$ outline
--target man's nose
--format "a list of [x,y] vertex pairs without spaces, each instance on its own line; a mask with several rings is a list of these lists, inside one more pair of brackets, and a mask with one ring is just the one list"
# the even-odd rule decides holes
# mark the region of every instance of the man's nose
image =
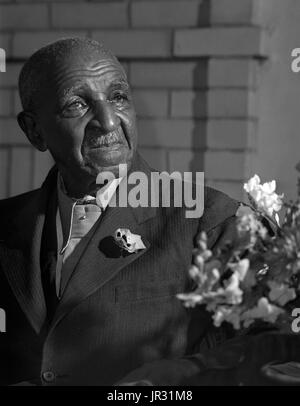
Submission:
[[111,103],[107,101],[102,100],[100,101],[95,102],[94,111],[94,119],[97,120],[101,128],[104,133],[108,133],[115,130],[120,124],[120,120],[118,116],[117,116]]

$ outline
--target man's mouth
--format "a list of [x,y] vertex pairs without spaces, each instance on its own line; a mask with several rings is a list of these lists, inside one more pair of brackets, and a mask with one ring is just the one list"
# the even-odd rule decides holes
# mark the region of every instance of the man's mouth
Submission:
[[107,134],[96,134],[96,132],[88,138],[88,140],[86,144],[89,148],[93,149],[109,147],[120,144],[125,144],[125,138],[123,133],[121,129],[117,129]]

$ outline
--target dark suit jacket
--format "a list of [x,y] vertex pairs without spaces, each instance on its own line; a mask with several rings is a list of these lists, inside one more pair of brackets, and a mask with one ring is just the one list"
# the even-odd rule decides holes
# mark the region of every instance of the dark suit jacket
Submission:
[[[200,229],[208,232],[210,248],[215,248],[230,236],[233,219],[238,203],[222,193],[209,188],[205,188],[205,210],[201,219],[185,219],[185,208],[107,208],[66,288],[64,295],[52,314],[47,316],[47,303],[50,310],[47,274],[55,265],[54,244],[55,212],[49,202],[55,202],[56,172],[55,167],[50,173],[41,188],[0,202],[0,307],[6,310],[7,332],[0,334],[0,375],[3,386],[30,379],[45,385],[109,385],[119,380],[130,371],[147,362],[164,358],[180,358],[200,351],[203,343],[218,343],[217,334],[211,334],[211,317],[201,308],[187,310],[175,296],[178,292],[184,292],[191,288],[187,271],[191,262],[195,236]],[[111,236],[118,227],[129,228],[131,232],[142,236],[146,249],[130,255],[121,255],[115,248]],[[151,170],[138,156],[133,167],[149,175]]]

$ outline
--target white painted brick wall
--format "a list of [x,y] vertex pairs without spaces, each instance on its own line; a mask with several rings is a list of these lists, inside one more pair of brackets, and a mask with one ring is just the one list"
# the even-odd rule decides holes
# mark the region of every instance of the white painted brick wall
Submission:
[[174,54],[181,57],[188,56],[243,56],[266,56],[267,52],[267,39],[264,31],[257,27],[231,28],[212,28],[190,29],[177,30],[175,34],[174,47]]
[[127,6],[126,2],[121,2],[91,3],[86,3],[74,4],[71,8],[69,3],[51,4],[51,22],[53,27],[57,29],[64,29],[69,28],[73,29],[98,28],[114,27],[117,28],[124,28],[128,26],[127,10]]
[[17,32],[13,38],[12,53],[13,57],[20,58],[26,58],[30,56],[34,52],[40,48],[60,38],[76,36],[86,36],[88,32],[82,31],[39,31],[37,32]]
[[[259,84],[259,64],[257,57],[268,56],[267,37],[260,20],[260,11],[261,0],[210,0],[210,14],[206,22],[203,12],[204,0],[0,0],[0,47],[4,48],[9,59],[6,74],[0,73],[0,197],[5,197],[10,187],[10,193],[17,194],[25,189],[39,186],[53,162],[50,155],[34,151],[16,122],[16,115],[21,109],[17,88],[17,80],[21,65],[28,56],[40,47],[61,37],[80,36],[90,36],[104,42],[121,58],[129,77],[139,118],[139,134],[141,151],[150,164],[159,169],[176,170],[205,170],[208,181],[236,197],[239,193],[237,189],[238,182],[245,177],[251,167],[250,151],[257,149],[256,90]],[[20,162],[25,162],[24,173],[17,181],[12,179],[20,170]],[[8,166],[12,168],[11,175],[7,171]]]
[[138,123],[139,135],[139,144],[142,146],[154,146],[158,147],[161,146],[169,148],[188,148],[192,149],[203,148],[205,147],[205,137],[206,125],[205,121],[196,121],[192,119],[188,120],[178,119],[140,119]]
[[226,24],[231,25],[240,25],[244,24],[246,25],[255,24],[259,24],[259,6],[260,0],[219,0],[211,0],[210,4],[210,8],[211,12],[210,19],[211,24],[215,25],[219,24],[224,25]]
[[44,29],[48,28],[49,24],[48,19],[48,13],[47,6],[43,4],[20,4],[16,5],[9,4],[5,5],[0,5],[0,30],[15,29],[39,29],[43,28]]
[[208,86],[211,87],[233,88],[238,87],[254,88],[257,86],[258,78],[258,62],[250,58],[244,59],[223,59],[211,58],[208,63]]
[[19,127],[17,122],[15,118],[13,117],[1,117],[0,120],[0,145],[6,144],[7,145],[11,144],[15,145],[28,145],[29,143],[26,137],[22,131]]
[[131,3],[131,19],[133,27],[151,27],[155,28],[168,27],[172,28],[177,27],[192,27],[197,26],[199,19],[199,11],[202,1],[196,0],[191,0],[187,1],[183,0],[179,1],[142,1],[144,0]]
[[101,31],[92,31],[92,37],[100,42],[102,41],[119,57],[127,57],[131,58],[138,57],[143,57],[147,58],[156,57],[166,57],[171,56],[171,51],[172,37],[170,31],[162,30],[150,31],[152,30],[130,30],[126,31],[108,30]]
[[178,62],[174,61],[170,62],[165,62],[158,61],[154,62],[132,62],[130,68],[130,74],[131,84],[136,87],[165,88],[177,89],[178,88],[182,89],[191,88],[203,88],[207,85],[206,76],[206,67],[207,63],[205,61],[189,62],[190,61],[182,62]]
[[140,117],[163,117],[167,116],[168,112],[168,98],[169,96],[167,91],[163,90],[153,90],[146,89],[142,90],[137,90],[133,91],[133,99],[137,114]]

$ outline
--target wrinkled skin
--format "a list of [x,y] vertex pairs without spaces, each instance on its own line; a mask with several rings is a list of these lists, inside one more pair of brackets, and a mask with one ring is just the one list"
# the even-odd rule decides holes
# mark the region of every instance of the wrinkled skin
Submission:
[[137,143],[136,117],[129,86],[123,69],[117,60],[108,54],[98,51],[86,53],[83,48],[70,54],[57,66],[52,66],[50,78],[45,85],[39,92],[38,108],[33,112],[22,112],[18,117],[19,123],[32,144],[41,151],[49,150],[57,164],[69,194],[74,197],[80,197],[86,194],[92,194],[97,190],[96,177],[101,171],[111,171],[118,177],[118,165],[126,163],[130,169]]

